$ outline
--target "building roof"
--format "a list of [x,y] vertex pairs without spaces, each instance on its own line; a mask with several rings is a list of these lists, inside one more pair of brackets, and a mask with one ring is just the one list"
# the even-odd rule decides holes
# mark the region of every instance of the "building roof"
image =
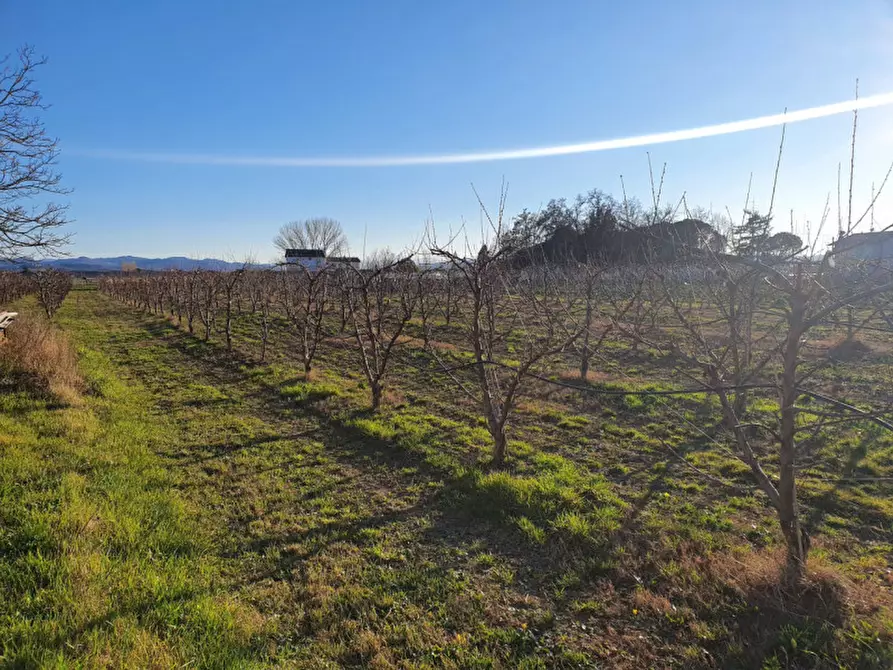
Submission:
[[865,242],[885,240],[893,239],[893,231],[889,230],[883,230],[885,231],[871,232],[866,232],[854,233],[838,238],[838,241],[854,241]]
[[357,257],[351,257],[344,256],[340,257],[329,257],[327,260],[334,263],[358,263],[362,261]]
[[835,253],[847,255],[865,260],[893,258],[893,231],[882,231],[878,232],[856,233],[841,237],[834,241],[832,246]]
[[834,247],[850,248],[862,245],[888,243],[893,241],[893,231],[882,231],[878,232],[855,233],[841,237],[834,241]]
[[325,254],[324,250],[316,249],[285,249],[285,258],[325,258]]

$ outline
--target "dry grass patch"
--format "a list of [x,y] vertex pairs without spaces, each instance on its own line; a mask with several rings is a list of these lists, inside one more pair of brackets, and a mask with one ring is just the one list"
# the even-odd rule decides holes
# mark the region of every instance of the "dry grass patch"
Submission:
[[716,554],[701,563],[701,571],[716,577],[753,601],[787,612],[809,616],[819,616],[826,620],[843,622],[852,615],[868,616],[880,613],[893,614],[893,594],[868,580],[854,580],[841,573],[839,569],[818,555],[810,557],[805,579],[799,584],[792,584],[785,576],[785,553],[781,548],[770,551],[754,551],[739,559],[730,554]]
[[33,314],[20,317],[8,330],[5,339],[0,340],[0,374],[14,385],[24,385],[31,389],[47,392],[69,403],[76,401],[84,385],[78,367],[77,355],[66,335],[58,328],[45,319]]

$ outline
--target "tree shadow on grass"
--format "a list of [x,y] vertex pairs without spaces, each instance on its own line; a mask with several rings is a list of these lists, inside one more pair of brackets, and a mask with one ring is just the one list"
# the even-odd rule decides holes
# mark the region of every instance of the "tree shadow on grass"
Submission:
[[364,530],[380,530],[397,523],[404,523],[425,516],[428,501],[421,500],[412,505],[396,509],[392,509],[355,519],[324,522],[305,530],[291,531],[255,538],[242,549],[264,555],[272,548],[300,547],[300,551],[281,552],[278,560],[267,570],[256,575],[257,581],[269,578],[279,579],[288,576],[296,564],[326,550],[329,546],[337,543],[346,542],[361,546],[368,544],[369,540],[363,537]]
[[[492,493],[479,488],[476,471],[484,475],[488,470],[479,463],[457,477],[455,471],[431,464],[426,455],[394,440],[377,437],[356,425],[357,420],[381,418],[380,414],[362,408],[334,415],[319,405],[329,394],[321,393],[295,398],[282,394],[280,388],[303,381],[300,376],[273,386],[251,379],[244,371],[245,363],[233,352],[228,352],[215,343],[196,342],[194,338],[166,323],[150,324],[149,333],[162,338],[182,354],[196,360],[203,373],[224,383],[237,383],[268,412],[281,420],[283,411],[292,412],[297,409],[314,420],[320,427],[312,432],[314,439],[322,443],[328,456],[356,467],[372,464],[410,485],[421,478],[444,483],[439,509],[440,527],[432,531],[447,536],[473,536],[493,548],[495,553],[502,553],[520,562],[536,562],[539,568],[546,568],[555,557],[555,551],[542,551],[529,543],[517,529],[515,518],[525,511],[504,508]],[[653,477],[649,488],[624,520],[621,535],[634,528],[636,516],[665,485],[662,477]],[[611,541],[606,541],[596,549],[605,558],[611,553]],[[207,456],[196,459],[212,458],[232,452],[226,445]],[[290,463],[263,470],[292,467]],[[579,549],[590,550],[595,548],[582,543]],[[410,470],[411,474],[400,477],[400,471]],[[548,525],[550,518],[543,518],[539,521]],[[529,560],[541,553],[540,561]],[[579,548],[568,545],[574,552]]]
[[[889,529],[891,524],[891,517],[884,512],[845,499],[841,494],[844,490],[859,487],[861,482],[847,478],[858,470],[859,465],[869,453],[869,448],[876,437],[869,433],[863,436],[859,444],[851,449],[843,467],[843,475],[834,478],[832,486],[818,495],[804,495],[805,487],[801,487],[800,496],[808,510],[806,517],[806,529],[813,531],[823,525],[829,515],[859,521],[848,525],[847,531],[864,541],[891,541],[893,534]],[[886,497],[887,494],[878,493],[874,495]]]
[[[437,491],[417,499],[411,504],[382,509],[317,525],[307,530],[291,530],[250,540],[248,550],[272,557],[256,575],[256,579],[289,579],[300,562],[327,550],[337,555],[343,542],[365,549],[376,531],[386,534],[396,525],[414,529],[411,541],[435,581],[465,565],[452,549],[474,545],[476,551],[489,552],[526,569],[525,585],[506,585],[506,590],[524,588],[545,593],[557,573],[569,566],[599,577],[609,577],[631,595],[638,584],[623,582],[623,574],[591,572],[594,565],[622,556],[618,550],[635,547],[634,537],[643,530],[638,518],[665,486],[666,473],[655,475],[633,504],[618,532],[607,534],[600,546],[572,546],[559,541],[533,544],[516,527],[512,512],[498,508],[489,492],[479,489],[474,471],[459,477],[428,463],[425,453],[418,453],[394,440],[375,437],[353,425],[354,420],[377,416],[362,410],[334,417],[318,404],[326,398],[283,398],[280,390],[245,373],[252,366],[215,344],[185,342],[189,335],[163,325],[156,333],[191,358],[202,373],[225,384],[236,384],[257,402],[262,412],[281,424],[296,408],[319,424],[312,437],[323,444],[326,455],[338,462],[361,468],[370,464],[393,475],[400,487],[413,486],[426,480],[444,483]],[[713,661],[705,664],[727,667],[757,667],[762,660],[776,656],[784,667],[809,667],[806,661],[811,650],[825,648],[829,629],[832,634],[847,622],[845,603],[833,585],[818,583],[793,598],[781,589],[785,580],[776,574],[733,586],[718,578],[709,586],[721,595],[705,597],[698,617],[703,621],[722,623],[745,648],[732,651],[728,635],[720,634],[716,643],[699,642],[711,650]],[[556,612],[568,612],[568,599],[554,603]],[[275,466],[286,470],[296,467],[293,461]],[[698,450],[709,448],[707,441],[693,446]],[[353,489],[348,494],[362,497],[364,491]],[[225,444],[221,446],[220,454],[232,453]],[[290,545],[300,546],[299,552],[288,551]],[[401,475],[403,469],[413,469],[413,474]],[[306,435],[294,434],[293,439],[302,439]]]
[[224,459],[249,450],[260,448],[277,442],[304,439],[319,434],[321,429],[313,428],[308,430],[291,433],[267,435],[245,439],[240,438],[201,446],[203,453],[197,455],[194,448],[171,456],[172,459],[185,466],[194,465],[218,459]]

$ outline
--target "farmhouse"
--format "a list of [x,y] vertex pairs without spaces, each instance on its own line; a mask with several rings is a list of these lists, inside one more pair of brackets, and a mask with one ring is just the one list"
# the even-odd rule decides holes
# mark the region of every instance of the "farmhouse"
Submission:
[[327,268],[334,269],[359,269],[361,261],[358,257],[338,256],[326,257],[324,250],[316,249],[286,249],[285,254],[285,263],[288,268],[294,270],[301,268],[314,272]]
[[860,261],[893,261],[893,231],[885,231],[881,232],[858,233],[840,237],[833,244],[833,253],[843,260]]
[[334,256],[326,259],[325,262],[326,267],[337,269],[359,269],[361,261],[358,257],[350,257],[346,256],[340,257]]
[[296,270],[300,268],[310,271],[317,271],[323,269],[326,263],[325,252],[319,249],[285,249],[285,263],[289,270]]

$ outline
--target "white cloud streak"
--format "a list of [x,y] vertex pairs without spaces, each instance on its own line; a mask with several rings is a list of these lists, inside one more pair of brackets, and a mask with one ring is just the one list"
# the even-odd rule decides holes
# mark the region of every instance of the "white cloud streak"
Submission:
[[65,154],[102,159],[195,165],[261,167],[330,167],[355,168],[442,165],[552,157],[638,147],[706,138],[762,129],[788,124],[812,120],[860,110],[885,106],[893,104],[893,91],[857,99],[749,119],[694,128],[573,144],[504,150],[432,155],[333,157],[232,156],[213,154],[130,152],[114,151],[66,151]]

